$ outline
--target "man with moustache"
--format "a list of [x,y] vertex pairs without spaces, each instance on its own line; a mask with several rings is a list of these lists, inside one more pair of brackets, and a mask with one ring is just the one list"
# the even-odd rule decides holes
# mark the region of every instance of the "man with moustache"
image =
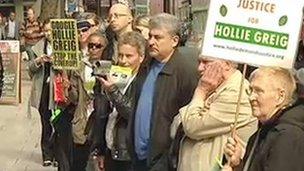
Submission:
[[188,103],[197,83],[197,74],[196,70],[197,62],[197,53],[194,52],[186,54],[180,51],[178,47],[180,39],[180,22],[175,16],[165,13],[161,13],[152,17],[149,22],[149,28],[150,30],[148,42],[148,52],[151,58],[145,63],[139,73],[136,82],[135,105],[133,113],[129,120],[129,134],[127,138],[130,153],[133,160],[133,169],[136,171],[144,171],[148,170],[161,171],[165,171],[169,170],[168,155],[171,142],[170,135],[170,124],[180,108]]

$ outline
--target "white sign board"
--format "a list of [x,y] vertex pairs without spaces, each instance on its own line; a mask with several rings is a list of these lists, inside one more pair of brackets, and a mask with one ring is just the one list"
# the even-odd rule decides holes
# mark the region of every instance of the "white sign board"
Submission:
[[220,58],[248,64],[270,66],[278,66],[286,68],[292,68],[297,49],[304,5],[304,1],[300,0],[228,0],[211,0],[210,4],[205,35],[202,50],[202,55],[212,57]]
[[[9,103],[17,104],[21,102],[21,87],[20,80],[21,82],[20,71],[20,55],[19,50],[20,48],[19,41],[14,41],[11,40],[7,41],[0,41],[0,50],[2,58],[2,63],[4,71],[3,76],[4,76],[3,80],[4,82],[2,96],[0,99],[0,104],[11,104]],[[1,63],[0,66],[1,68]]]

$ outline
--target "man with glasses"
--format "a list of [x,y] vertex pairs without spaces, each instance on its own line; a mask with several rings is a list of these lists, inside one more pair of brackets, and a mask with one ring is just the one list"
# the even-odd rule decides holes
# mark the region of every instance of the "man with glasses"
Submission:
[[225,146],[224,151],[230,162],[225,167],[224,171],[294,171],[300,171],[304,170],[303,156],[304,150],[304,107],[302,102],[296,100],[295,96],[296,82],[292,74],[289,70],[277,67],[261,67],[252,73],[250,80],[250,88],[249,95],[253,114],[259,121],[259,128],[249,139],[246,150],[244,150],[237,135],[229,138]]
[[132,25],[133,19],[131,11],[128,6],[125,5],[120,3],[117,3],[112,6],[109,11],[108,18],[109,26],[106,31],[108,40],[109,40],[109,48],[106,49],[104,55],[106,59],[110,59],[115,63],[119,62],[118,61],[117,56],[118,58],[117,45],[117,41],[120,36],[125,33],[128,32],[132,31]]

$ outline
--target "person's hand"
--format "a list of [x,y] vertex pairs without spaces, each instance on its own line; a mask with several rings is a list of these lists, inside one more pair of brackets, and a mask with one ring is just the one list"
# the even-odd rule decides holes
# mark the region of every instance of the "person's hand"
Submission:
[[69,89],[69,88],[71,85],[71,83],[66,73],[64,72],[61,73],[62,79],[62,84],[64,89]]
[[98,76],[96,77],[100,82],[102,87],[107,91],[111,90],[113,88],[114,84],[114,83],[110,76],[106,76],[106,78]]
[[234,138],[230,137],[227,140],[227,142],[224,148],[224,154],[225,154],[227,158],[230,163],[229,163],[231,167],[234,167],[239,165],[241,161],[242,149],[243,149],[241,144],[240,141],[241,141],[239,137],[236,135],[234,135]]
[[41,65],[47,62],[51,62],[50,63],[52,62],[52,57],[48,57],[47,55],[43,55],[41,56],[36,58],[35,61],[37,64]]
[[228,164],[224,165],[224,167],[220,170],[223,171],[233,171],[233,168],[229,165]]
[[53,62],[53,58],[54,57],[50,56],[45,55],[43,59],[44,64],[46,62],[52,63]]
[[36,64],[41,65],[44,63],[44,55],[41,56],[36,58],[35,57],[34,61]]
[[220,62],[213,62],[215,63],[208,64],[206,67],[206,69],[200,79],[197,87],[196,92],[198,92],[207,96],[216,90],[216,88],[220,86],[224,79],[223,76],[223,70],[222,63]]
[[104,163],[104,157],[102,156],[94,156],[94,158],[97,162],[99,171],[104,171],[105,170]]

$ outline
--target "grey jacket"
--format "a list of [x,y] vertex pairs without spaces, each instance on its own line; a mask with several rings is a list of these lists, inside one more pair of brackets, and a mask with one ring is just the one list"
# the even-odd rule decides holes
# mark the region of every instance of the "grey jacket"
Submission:
[[[29,74],[32,80],[32,87],[30,96],[30,100],[31,106],[36,108],[39,109],[40,104],[41,96],[43,85],[45,70],[45,66],[43,65],[37,65],[34,60],[33,58],[29,63]],[[53,96],[53,84],[50,84],[49,89],[50,87],[49,105],[49,109],[54,109],[54,99],[52,98]],[[50,73],[50,83],[52,83],[51,79],[52,80],[53,80],[54,74],[53,70],[51,68]]]
[[[45,70],[45,66],[43,65],[37,65],[35,61],[35,59],[31,59],[31,60],[28,65],[29,69],[29,75],[32,80],[32,87],[30,96],[30,100],[31,106],[36,108],[39,109],[42,91],[44,80]],[[50,110],[54,109],[54,108],[55,105],[53,96],[54,98],[53,86],[52,81],[54,77],[54,72],[51,66],[50,68],[50,76],[49,83],[50,81],[49,88],[49,104],[48,106]],[[44,44],[45,46],[47,42],[45,40]],[[46,47],[44,46],[40,47],[42,48]]]

